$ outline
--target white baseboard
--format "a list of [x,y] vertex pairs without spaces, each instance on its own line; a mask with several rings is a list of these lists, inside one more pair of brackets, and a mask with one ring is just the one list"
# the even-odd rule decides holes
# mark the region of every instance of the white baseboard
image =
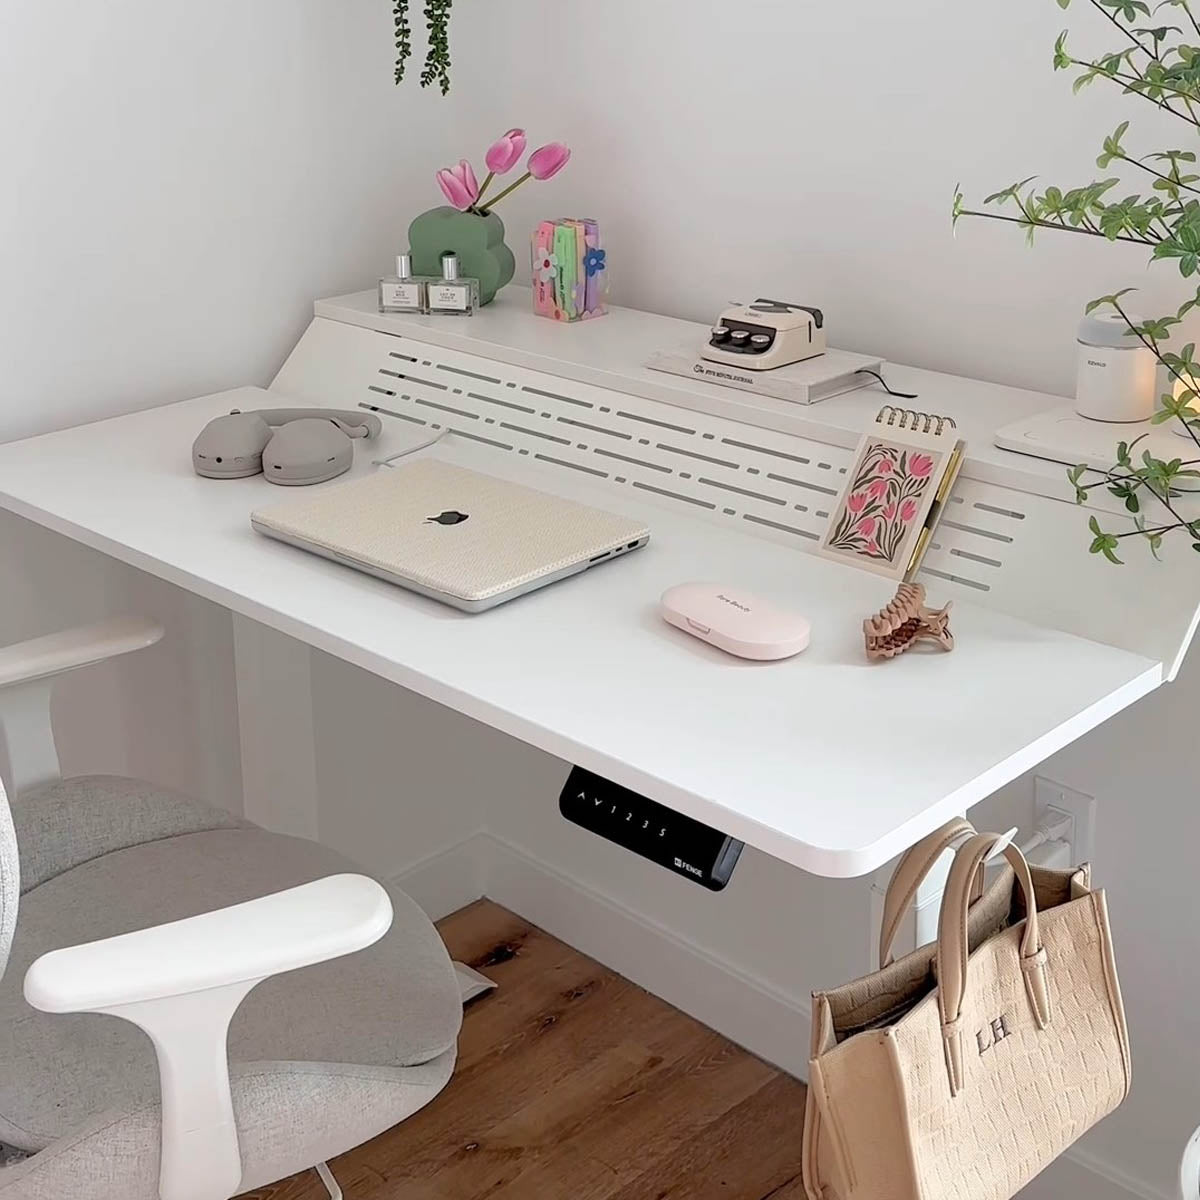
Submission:
[[1165,1192],[1143,1180],[1138,1179],[1128,1173],[1085,1150],[1068,1151],[1067,1157],[1081,1169],[1092,1174],[1094,1191],[1087,1194],[1098,1196],[1103,1200],[1111,1193],[1114,1200],[1181,1200],[1176,1190]]
[[[393,880],[435,920],[485,896],[692,1016],[772,1064],[801,1079],[806,1078],[811,1019],[809,998],[787,994],[763,979],[614,899],[564,874],[514,844],[485,832],[480,832],[399,872]],[[1085,1151],[1071,1151],[1021,1193],[1021,1200],[1179,1200],[1136,1180]]]
[[1077,1149],[1069,1151],[1020,1193],[1019,1200],[1179,1200],[1178,1195],[1164,1193],[1142,1181],[1137,1180],[1087,1152]]
[[561,873],[511,843],[482,832],[399,873],[394,881],[436,919],[484,895],[789,1073],[804,1079],[808,1060],[811,1013],[808,997],[792,996],[617,901]]
[[419,904],[431,920],[437,921],[484,896],[490,848],[486,834],[478,833],[440,851],[431,854],[394,874],[390,880]]
[[486,895],[754,1053],[797,1077],[806,1078],[809,1054],[811,1009],[808,997],[794,997],[627,906],[564,875],[514,845],[488,834],[489,847]]

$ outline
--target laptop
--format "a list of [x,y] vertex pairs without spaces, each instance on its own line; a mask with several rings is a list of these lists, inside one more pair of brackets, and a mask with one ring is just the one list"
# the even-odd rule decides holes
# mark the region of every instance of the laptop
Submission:
[[251,513],[251,524],[258,532],[469,612],[482,611],[640,548],[649,541],[649,529],[640,522],[428,457],[381,470],[370,476],[312,492]]

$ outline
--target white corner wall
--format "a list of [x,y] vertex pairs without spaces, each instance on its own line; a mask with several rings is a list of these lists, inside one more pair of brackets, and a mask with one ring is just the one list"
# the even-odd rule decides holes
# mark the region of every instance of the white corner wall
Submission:
[[9,438],[245,383],[266,383],[308,322],[314,296],[341,292],[374,278],[397,252],[415,206],[431,200],[423,174],[449,114],[430,94],[392,86],[390,5],[312,0],[209,0],[199,7],[176,0],[123,0],[101,5],[53,5],[34,0],[7,0],[0,10],[0,151],[6,184],[0,191],[0,364],[0,438]]
[[[198,6],[174,0],[123,0],[101,5],[54,5],[35,0],[7,0],[0,8],[0,278],[0,441],[246,383],[267,384],[309,320],[313,297],[363,286],[400,249],[413,207],[427,203],[430,184],[412,169],[433,162],[449,112],[433,96],[391,83],[390,5],[312,0],[211,0]],[[68,768],[135,771],[236,807],[241,806],[229,617],[6,517],[0,524],[0,643],[131,606],[156,612],[178,636],[166,647],[107,670],[63,681],[56,698]],[[189,688],[212,675],[210,700]],[[233,742],[215,748],[213,731]]]
[[[527,232],[540,217],[584,210],[604,223],[616,301],[705,321],[729,299],[776,293],[824,306],[835,343],[910,363],[1059,392],[1071,390],[1073,329],[1086,299],[1131,283],[1142,286],[1147,310],[1175,294],[1169,271],[1148,274],[1138,251],[1046,236],[1032,252],[1008,228],[967,222],[952,240],[948,212],[956,180],[975,198],[1035,170],[1061,183],[1091,178],[1098,140],[1129,113],[1128,103],[1096,89],[1075,100],[1048,55],[1064,14],[1043,0],[991,8],[924,0],[815,5],[786,0],[501,0],[455,6],[455,88],[449,100],[391,84],[390,5],[296,0],[124,1],[83,7],[10,0],[0,8],[0,154],[10,186],[0,189],[0,440],[244,383],[266,383],[306,324],[313,297],[366,287],[399,249],[411,215],[438,200],[431,172],[521,123],[537,141],[567,139],[576,157],[557,180],[528,186],[502,209],[520,262]],[[440,862],[462,870],[441,896],[473,893],[479,856],[435,857],[492,815],[507,821],[495,886],[534,909],[569,890],[610,906],[602,929],[581,909],[540,913],[546,924],[591,931],[588,948],[617,960],[660,930],[674,949],[667,970],[696,961],[754,984],[757,1010],[782,1012],[865,962],[866,883],[825,884],[748,853],[725,896],[711,897],[554,819],[563,765],[318,657],[314,663],[321,835],[381,870],[415,869],[426,887]],[[1042,771],[1100,798],[1097,874],[1108,887],[1134,1040],[1136,1085],[1127,1105],[1083,1144],[1083,1160],[1121,1185],[1106,1190],[1076,1164],[1053,1171],[1035,1193],[1070,1200],[1132,1195],[1167,1200],[1185,1134],[1200,1120],[1200,1028],[1192,854],[1200,833],[1189,725],[1200,695],[1200,671],[1191,665],[1177,684],[1089,736]],[[134,771],[238,807],[237,713],[228,615],[6,517],[0,523],[0,642],[133,606],[160,615],[172,635],[164,647],[66,683],[58,700],[67,769]],[[983,806],[1000,817],[1028,813],[1028,780]],[[423,801],[416,829],[404,816],[413,796]]]

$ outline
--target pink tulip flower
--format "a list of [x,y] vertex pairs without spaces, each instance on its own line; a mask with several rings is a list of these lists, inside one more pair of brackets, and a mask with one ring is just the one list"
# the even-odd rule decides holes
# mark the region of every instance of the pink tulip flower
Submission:
[[902,521],[906,524],[912,521],[916,514],[917,510],[917,506],[915,501],[910,499],[905,501],[901,508],[900,513]]
[[566,165],[571,153],[570,149],[563,143],[549,143],[533,152],[529,159],[527,166],[528,173],[537,180],[548,180],[556,174]]
[[438,170],[436,177],[438,183],[450,204],[461,211],[466,211],[474,205],[479,196],[479,186],[471,165],[464,159],[455,167]]
[[918,453],[910,456],[908,463],[909,474],[917,478],[926,478],[930,473],[933,466],[933,459],[927,455]]
[[847,509],[852,513],[858,513],[862,511],[866,504],[867,498],[864,493],[857,493],[852,495],[847,499],[846,504]]
[[895,518],[896,512],[896,506],[894,502],[887,505],[882,511],[882,515],[885,520],[891,521]]
[[883,455],[877,464],[877,470],[882,474],[890,474],[893,469],[893,465],[890,459]]
[[513,168],[524,154],[526,146],[526,135],[524,130],[515,128],[509,130],[488,149],[486,156],[486,164],[489,171],[496,175],[503,175]]
[[864,537],[871,538],[875,532],[876,520],[874,517],[866,517],[858,522],[857,529]]
[[871,482],[868,488],[869,495],[874,499],[880,499],[884,496],[888,489],[888,482],[880,477]]

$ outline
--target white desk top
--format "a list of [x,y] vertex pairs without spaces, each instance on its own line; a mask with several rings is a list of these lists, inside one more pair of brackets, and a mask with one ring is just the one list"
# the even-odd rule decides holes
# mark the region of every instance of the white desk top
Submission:
[[[249,510],[280,494],[263,480],[209,481],[191,474],[189,444],[207,419],[230,409],[277,406],[279,396],[250,390],[213,396],[0,446],[1,506],[663,802],[806,870],[831,877],[864,874],[1158,685],[1160,663],[963,603],[954,612],[958,649],[951,654],[915,652],[896,662],[870,666],[862,652],[861,619],[890,598],[889,582],[638,501],[654,532],[649,548],[487,613],[471,617],[253,533]],[[751,664],[732,659],[661,622],[656,598],[670,585],[699,577],[729,581],[806,611],[815,626],[811,649],[785,664]],[[451,438],[424,452],[582,497],[614,510],[634,510],[624,494],[573,483],[535,464]],[[394,452],[416,436],[389,426],[379,444],[358,444],[355,475],[370,471],[369,458]]]

